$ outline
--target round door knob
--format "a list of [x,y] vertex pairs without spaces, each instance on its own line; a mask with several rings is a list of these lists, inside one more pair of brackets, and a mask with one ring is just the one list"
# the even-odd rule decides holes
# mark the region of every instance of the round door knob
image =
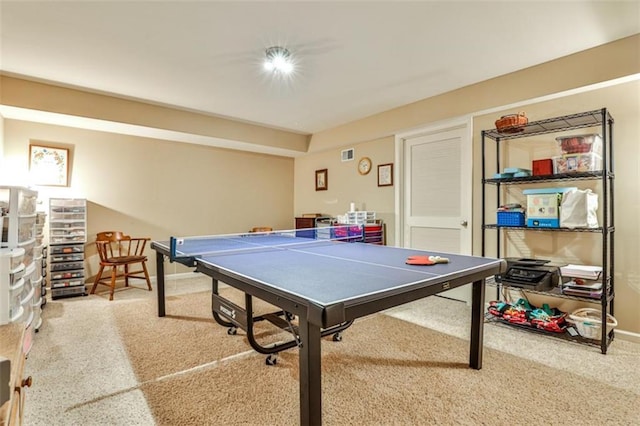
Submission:
[[462,220],[460,223],[461,226],[466,227],[467,227],[468,223],[466,220]]
[[22,381],[22,387],[30,387],[32,384],[32,378],[33,377],[29,376],[27,378]]

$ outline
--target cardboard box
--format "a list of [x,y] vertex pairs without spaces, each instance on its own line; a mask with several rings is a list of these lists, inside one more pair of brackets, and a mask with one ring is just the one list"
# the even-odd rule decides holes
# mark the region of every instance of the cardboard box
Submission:
[[535,227],[556,228],[560,227],[560,208],[562,197],[562,193],[573,188],[539,188],[537,189],[528,189],[523,191],[523,194],[527,196],[527,207],[526,214],[528,227]]

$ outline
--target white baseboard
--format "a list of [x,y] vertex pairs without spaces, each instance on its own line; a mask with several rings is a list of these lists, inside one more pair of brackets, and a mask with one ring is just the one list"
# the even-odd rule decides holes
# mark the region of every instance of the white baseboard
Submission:
[[615,329],[615,338],[618,339],[628,341],[635,343],[640,343],[640,334],[628,331],[623,330]]

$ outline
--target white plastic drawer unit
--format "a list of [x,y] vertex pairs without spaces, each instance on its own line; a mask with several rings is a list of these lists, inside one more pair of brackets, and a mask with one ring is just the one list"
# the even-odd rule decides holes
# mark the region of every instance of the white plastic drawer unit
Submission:
[[21,320],[24,314],[23,301],[32,289],[31,276],[33,269],[26,268],[23,262],[24,254],[24,250],[19,248],[14,249],[0,249],[0,324],[4,324]]
[[77,296],[86,294],[84,273],[85,261],[85,243],[87,242],[86,199],[66,198],[49,198],[49,244],[47,249],[49,256],[48,264],[50,285],[52,290],[51,295],[54,300],[60,297]]
[[85,234],[84,227],[78,228],[55,228],[52,226],[50,231],[50,235],[54,237],[67,237],[84,236]]
[[43,277],[39,275],[39,278],[35,279],[32,280],[32,285],[34,289],[35,292],[34,297],[34,302],[38,300],[41,296],[42,289],[42,285]]
[[53,272],[59,271],[74,270],[82,270],[84,265],[82,261],[77,261],[79,262],[73,262],[51,263],[50,266],[53,277]]
[[22,305],[23,293],[25,286],[26,282],[24,278],[20,278],[14,285],[9,288],[9,301],[8,312],[9,320],[13,322],[21,318],[23,311]]
[[85,225],[85,221],[79,221],[74,219],[70,219],[54,221],[50,224],[50,230],[57,230],[84,229]]
[[9,257],[10,262],[9,267],[13,273],[14,272],[19,269],[23,269],[25,265],[21,266],[24,262],[25,250],[22,248],[16,248],[12,250],[11,249]]
[[35,226],[36,216],[29,216],[25,217],[19,217],[18,224],[18,243],[28,242],[35,239],[36,234],[36,230]]
[[19,247],[24,249],[24,255],[23,262],[25,266],[29,266],[33,262],[34,256],[35,240],[33,240],[29,242],[24,244]]
[[78,235],[56,236],[51,236],[50,239],[50,243],[53,244],[66,244],[76,242],[85,242],[85,237],[83,232],[82,235],[78,234]]
[[11,250],[9,266],[8,280],[9,286],[13,287],[15,285],[24,278],[27,270],[23,262],[24,256],[24,250],[19,248]]
[[84,276],[84,271],[82,270],[73,270],[69,271],[56,271],[51,274],[51,280],[67,280],[72,279],[83,278]]
[[71,213],[62,211],[54,212],[52,209],[51,213],[50,222],[67,221],[83,221],[86,217],[84,213],[74,213],[76,212]]
[[0,206],[9,213],[9,205],[17,205],[17,215],[35,215],[37,199],[37,191],[36,191],[21,187],[0,187]]
[[20,294],[20,304],[24,307],[31,304],[31,301],[35,293],[33,283],[30,279],[24,279],[24,285]]
[[59,221],[71,221],[75,220],[80,221],[84,221],[85,217],[85,206],[70,206],[52,205],[50,212],[51,216],[50,221],[56,222]]
[[54,246],[50,247],[50,254],[53,255],[65,254],[84,253],[84,246],[75,244],[77,245],[64,245]]
[[18,215],[34,215],[36,211],[37,197],[37,192],[33,191],[26,190],[22,190],[18,192]]
[[50,258],[51,263],[52,262],[67,262],[80,261],[84,260],[84,255],[83,253],[79,253],[77,254],[52,254]]
[[53,281],[53,279],[51,283],[52,288],[61,288],[66,287],[79,286],[84,285],[84,280],[82,279],[78,279],[74,280],[57,280]]

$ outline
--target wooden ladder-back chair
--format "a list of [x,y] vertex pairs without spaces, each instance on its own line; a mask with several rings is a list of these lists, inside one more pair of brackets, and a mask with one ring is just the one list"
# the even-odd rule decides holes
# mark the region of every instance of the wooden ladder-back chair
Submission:
[[[133,238],[118,231],[106,231],[97,234],[96,242],[97,250],[100,260],[100,266],[90,293],[94,294],[98,284],[106,285],[110,287],[110,296],[109,301],[113,300],[115,287],[116,282],[118,278],[124,278],[125,286],[129,287],[129,279],[145,279],[150,292],[152,288],[146,265],[147,258],[144,252],[146,245],[150,238]],[[109,276],[102,277],[106,268],[111,268]],[[141,265],[141,269],[133,270],[130,267],[137,264]]]

